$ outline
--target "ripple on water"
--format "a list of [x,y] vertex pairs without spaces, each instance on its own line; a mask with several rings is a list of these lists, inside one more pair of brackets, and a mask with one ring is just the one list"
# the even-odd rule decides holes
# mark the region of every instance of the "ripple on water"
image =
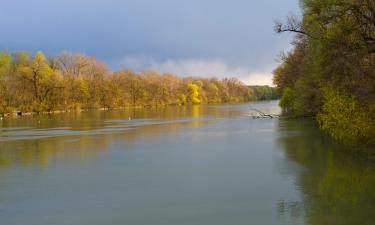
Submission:
[[189,123],[199,121],[201,122],[213,120],[214,118],[206,117],[208,118],[181,118],[172,120],[152,119],[122,119],[106,120],[101,127],[95,128],[78,129],[78,130],[72,128],[68,126],[60,127],[43,128],[31,127],[22,127],[4,128],[0,128],[0,141],[28,140],[48,138],[70,136],[93,135],[102,135],[106,134],[119,133],[143,127],[148,126],[157,126],[166,125],[174,123]]

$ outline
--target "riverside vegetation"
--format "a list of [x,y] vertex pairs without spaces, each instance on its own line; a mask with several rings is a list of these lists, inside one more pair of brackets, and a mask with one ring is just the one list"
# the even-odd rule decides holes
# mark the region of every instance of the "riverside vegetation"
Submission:
[[139,107],[156,107],[168,105],[177,105],[213,103],[243,102],[257,99],[261,100],[278,98],[275,89],[267,86],[249,87],[236,78],[226,78],[221,80],[214,78],[209,79],[193,77],[181,78],[173,74],[161,74],[155,71],[148,71],[137,73],[126,68],[112,73],[104,63],[99,61],[93,57],[89,57],[76,53],[64,52],[55,57],[47,58],[41,51],[33,55],[27,52],[21,52],[9,53],[3,50],[0,54],[0,116],[16,112],[33,112],[38,113],[47,112],[102,108]]
[[321,128],[336,139],[350,143],[360,143],[373,147],[375,143],[375,1],[369,0],[301,0],[303,18],[299,19],[295,16],[289,16],[286,23],[276,23],[276,32],[291,32],[296,33],[293,50],[287,54],[281,55],[282,63],[274,72],[274,82],[282,94],[281,103],[285,113],[297,116],[314,116],[318,121]]

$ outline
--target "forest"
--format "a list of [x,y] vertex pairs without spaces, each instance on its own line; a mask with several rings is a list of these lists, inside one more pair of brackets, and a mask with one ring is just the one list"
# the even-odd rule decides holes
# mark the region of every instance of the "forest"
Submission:
[[274,71],[274,82],[282,96],[280,104],[286,114],[301,117],[307,116],[316,118],[322,130],[326,132],[336,139],[350,143],[360,143],[371,146],[375,145],[375,1],[371,0],[302,0],[300,4],[302,9],[302,18],[292,15],[288,16],[286,22],[276,22],[275,31],[279,33],[290,32],[296,34],[293,43],[294,47],[292,51],[281,55],[281,63]]
[[223,79],[191,77],[182,78],[173,74],[162,74],[156,71],[135,72],[128,69],[123,69],[113,72],[109,69],[105,63],[99,61],[94,57],[88,57],[78,53],[64,52],[54,57],[48,58],[40,51],[33,55],[27,52],[18,52],[10,53],[6,51],[0,51],[0,116],[16,112],[20,113],[29,112],[40,113],[44,112],[67,111],[104,108],[105,109],[131,107],[159,107],[169,105],[204,104],[231,103],[244,102],[252,100],[262,100],[275,98],[275,89],[267,86],[259,87],[249,87],[236,78],[227,78]]
[[277,100],[281,97],[280,96],[277,89],[275,87],[267,86],[269,85],[265,85],[261,86],[249,86],[251,95],[252,95],[252,100],[262,101],[271,100]]

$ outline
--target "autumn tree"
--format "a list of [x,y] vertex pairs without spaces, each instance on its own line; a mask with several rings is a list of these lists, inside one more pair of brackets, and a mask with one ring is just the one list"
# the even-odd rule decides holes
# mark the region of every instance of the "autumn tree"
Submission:
[[237,79],[226,79],[222,80],[194,77],[181,78],[173,74],[162,74],[156,71],[136,72],[126,69],[115,72],[111,72],[105,63],[101,62],[95,58],[76,53],[64,52],[54,57],[46,58],[42,52],[38,52],[34,55],[26,52],[18,52],[11,54],[1,51],[0,56],[0,113],[19,111],[24,112],[48,112],[56,110],[76,110],[96,108],[145,107],[159,107],[169,105],[198,104],[214,103],[235,101],[236,102],[249,100],[249,88]]
[[27,87],[30,92],[32,104],[31,105],[32,110],[37,112],[48,111],[53,110],[57,103],[58,94],[57,91],[63,88],[61,85],[61,77],[59,71],[55,71],[50,67],[48,62],[46,58],[42,52],[37,52],[33,59],[24,61],[20,64],[16,65],[16,69],[15,72],[18,77]]
[[11,57],[8,53],[4,51],[5,52],[0,52],[0,115],[7,113],[12,110],[11,109],[11,99],[9,95],[9,84],[8,86],[11,64]]
[[201,100],[199,98],[199,87],[198,85],[191,82],[192,83],[189,83],[187,87],[188,87],[188,93],[187,97],[188,101],[189,102],[193,104],[200,104],[201,102]]

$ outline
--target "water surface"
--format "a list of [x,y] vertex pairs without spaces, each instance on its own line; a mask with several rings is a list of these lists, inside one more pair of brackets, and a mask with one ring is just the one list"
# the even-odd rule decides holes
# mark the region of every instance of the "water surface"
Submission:
[[[349,154],[319,131],[312,121],[276,119],[251,119],[250,104],[235,105],[196,106],[127,111],[87,112],[48,116],[7,119],[0,122],[0,224],[9,225],[100,225],[104,224],[123,225],[247,225],[335,224],[340,225],[375,224],[375,165]],[[277,102],[252,103],[251,107],[270,113],[279,113]]]

